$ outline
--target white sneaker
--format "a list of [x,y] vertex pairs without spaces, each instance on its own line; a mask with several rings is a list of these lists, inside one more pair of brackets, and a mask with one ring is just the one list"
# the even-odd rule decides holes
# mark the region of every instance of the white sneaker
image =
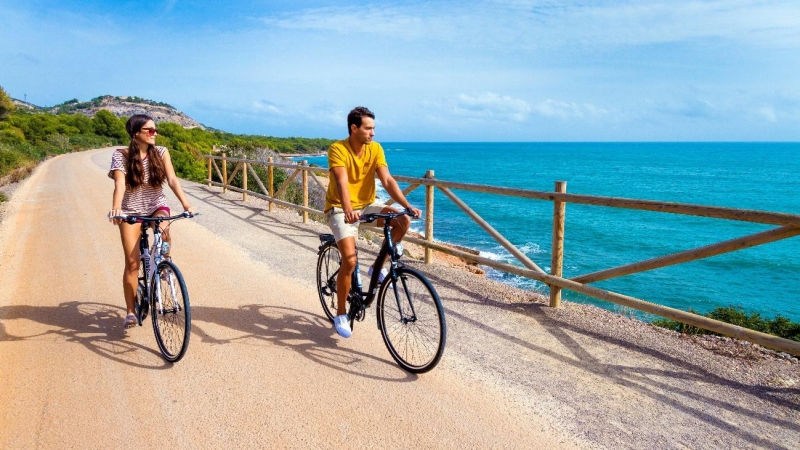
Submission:
[[[379,278],[378,281],[381,282],[385,279],[386,275],[388,275],[388,269],[386,268],[382,268],[378,278]],[[373,272],[373,268],[371,265],[368,270],[368,274],[371,278]]]
[[347,338],[351,337],[352,333],[349,323],[349,319],[347,315],[337,315],[334,319],[334,327],[337,333],[341,336]]

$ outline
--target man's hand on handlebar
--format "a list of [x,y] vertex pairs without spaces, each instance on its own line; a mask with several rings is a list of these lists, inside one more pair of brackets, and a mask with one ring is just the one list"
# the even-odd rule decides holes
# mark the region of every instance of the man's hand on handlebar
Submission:
[[422,212],[421,210],[412,206],[406,209],[406,210],[412,218],[418,219],[421,218]]
[[345,222],[349,224],[356,223],[361,219],[361,213],[358,211],[348,211],[350,212],[345,212]]

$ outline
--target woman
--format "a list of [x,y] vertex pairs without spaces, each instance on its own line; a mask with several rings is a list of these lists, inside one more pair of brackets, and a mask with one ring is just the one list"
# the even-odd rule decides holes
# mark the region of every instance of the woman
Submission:
[[[175,174],[168,149],[154,144],[158,131],[152,118],[146,115],[134,115],[126,122],[126,129],[131,139],[128,149],[116,149],[112,155],[111,167],[108,175],[115,182],[109,218],[120,215],[170,216],[170,210],[166,205],[166,199],[162,186],[165,180],[186,211],[194,212]],[[128,224],[118,219],[110,219],[111,223],[119,226],[125,260],[125,267],[123,275],[123,288],[127,311],[123,324],[126,329],[137,325],[135,311],[135,295],[137,287],[140,262],[138,244],[141,224]],[[162,236],[165,241],[171,242],[167,228]]]

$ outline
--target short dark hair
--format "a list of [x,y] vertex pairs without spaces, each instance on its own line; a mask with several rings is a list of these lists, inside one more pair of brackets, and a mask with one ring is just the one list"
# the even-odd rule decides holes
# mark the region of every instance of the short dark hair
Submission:
[[362,124],[362,120],[365,116],[375,120],[375,116],[367,107],[358,106],[351,110],[347,117],[347,121],[348,135],[352,135],[351,125],[356,125],[358,129]]

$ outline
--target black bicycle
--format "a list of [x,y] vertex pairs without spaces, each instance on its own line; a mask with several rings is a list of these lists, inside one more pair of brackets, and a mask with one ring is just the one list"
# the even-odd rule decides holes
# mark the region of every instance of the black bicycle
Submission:
[[[446,340],[446,325],[443,306],[435,289],[423,274],[399,261],[403,253],[402,243],[394,244],[390,236],[391,227],[390,223],[394,218],[404,215],[415,216],[409,211],[369,214],[361,216],[362,223],[383,219],[384,242],[376,260],[368,289],[362,291],[361,276],[358,262],[353,273],[350,292],[347,297],[347,313],[352,330],[355,320],[362,321],[366,315],[366,309],[371,305],[377,293],[377,325],[390,354],[401,367],[412,373],[424,373],[434,368],[442,357]],[[341,263],[341,256],[332,234],[321,234],[317,266],[317,283],[320,300],[327,317],[332,323],[337,311],[337,296],[336,281]],[[390,258],[390,267],[383,281],[379,281],[381,270],[388,254]]]
[[[185,355],[189,342],[191,327],[191,312],[188,292],[182,274],[174,263],[166,256],[169,252],[169,243],[162,240],[162,230],[160,225],[164,222],[169,222],[168,228],[174,220],[192,217],[196,214],[186,212],[171,217],[161,216],[152,217],[146,216],[128,215],[114,216],[130,224],[141,223],[141,231],[139,245],[141,259],[135,303],[138,326],[142,325],[150,310],[154,313],[151,315],[156,341],[163,356],[169,362],[177,362]],[[148,244],[148,230],[152,227],[154,236],[152,248]]]

